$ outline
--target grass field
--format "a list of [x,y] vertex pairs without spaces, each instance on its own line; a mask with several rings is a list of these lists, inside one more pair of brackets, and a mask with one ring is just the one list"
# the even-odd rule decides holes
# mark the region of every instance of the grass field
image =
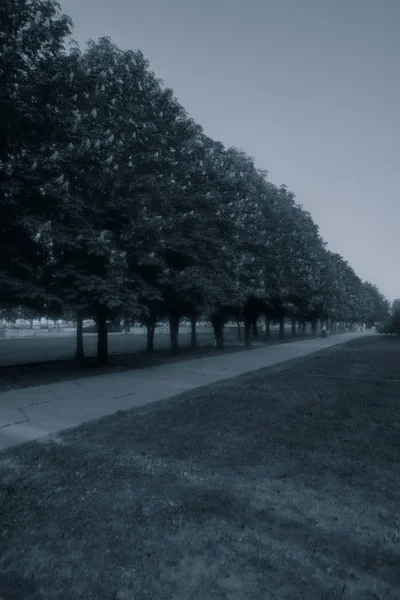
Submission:
[[294,361],[189,392],[176,398],[111,416],[63,433],[0,453],[0,596],[5,600],[204,600],[349,600],[400,599],[400,341],[371,336]]

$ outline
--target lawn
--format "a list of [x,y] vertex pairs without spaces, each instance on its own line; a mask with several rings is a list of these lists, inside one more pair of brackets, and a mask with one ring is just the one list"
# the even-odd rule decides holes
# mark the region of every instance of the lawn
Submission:
[[186,393],[175,398],[125,412],[0,453],[0,598],[7,600],[249,600],[373,600],[399,600],[400,594],[400,341],[369,336],[304,358]]

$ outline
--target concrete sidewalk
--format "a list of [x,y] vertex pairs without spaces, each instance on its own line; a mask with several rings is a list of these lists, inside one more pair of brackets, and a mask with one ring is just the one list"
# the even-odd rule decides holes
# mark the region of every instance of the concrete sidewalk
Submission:
[[212,357],[207,357],[135,371],[104,375],[0,393],[0,450],[51,434],[122,410],[126,410],[177,395],[186,391],[281,363],[298,357],[302,357],[319,351],[370,334],[357,332],[334,335],[327,339],[318,338]]

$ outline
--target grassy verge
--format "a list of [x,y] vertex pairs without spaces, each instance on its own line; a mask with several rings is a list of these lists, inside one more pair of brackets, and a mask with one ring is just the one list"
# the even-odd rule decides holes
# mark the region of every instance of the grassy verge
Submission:
[[[178,355],[172,357],[169,350],[159,350],[150,354],[143,350],[128,354],[110,355],[108,365],[99,365],[95,358],[86,358],[80,361],[70,360],[59,360],[21,365],[0,367],[0,393],[5,391],[88,377],[109,373],[121,372],[131,370],[147,368],[164,364],[169,364],[206,356],[213,356],[246,350],[243,343],[232,337],[226,339],[226,347],[222,350],[217,350],[210,336],[198,336],[198,347],[194,349],[189,346],[189,337],[185,335],[186,346],[182,344]],[[282,341],[275,332],[268,341],[261,339],[253,343],[253,349],[262,345],[272,345],[290,342],[295,340],[310,339],[311,335],[293,338],[289,335]]]
[[400,403],[400,344],[393,340],[370,337],[302,359],[186,393],[171,400],[120,413],[54,436],[0,453],[0,595],[6,600],[111,600],[144,599],[315,600],[398,600],[400,596]]

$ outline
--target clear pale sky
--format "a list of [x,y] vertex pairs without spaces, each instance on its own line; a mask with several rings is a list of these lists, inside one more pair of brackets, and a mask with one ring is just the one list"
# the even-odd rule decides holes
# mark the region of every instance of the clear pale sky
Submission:
[[141,49],[157,76],[173,89],[179,101],[210,137],[230,146],[240,147],[255,159],[256,166],[267,170],[271,181],[277,185],[286,184],[306,210],[310,211],[330,249],[341,254],[362,278],[376,284],[389,301],[400,296],[399,260],[400,256],[400,201],[398,192],[400,149],[400,0],[61,0],[62,9],[74,20],[74,37],[83,48],[86,40],[108,35],[123,49]]

